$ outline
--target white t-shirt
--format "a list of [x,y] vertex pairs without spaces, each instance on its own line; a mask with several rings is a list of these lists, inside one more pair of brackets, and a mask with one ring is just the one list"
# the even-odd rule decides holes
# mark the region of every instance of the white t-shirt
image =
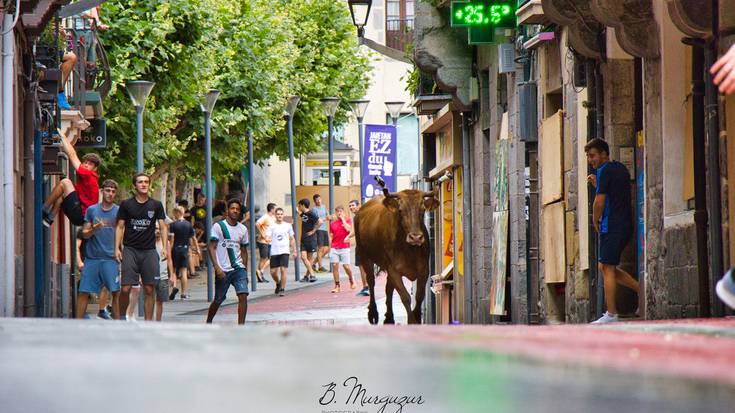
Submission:
[[270,257],[271,256],[286,254],[290,254],[290,237],[294,236],[294,233],[292,225],[285,222],[280,224],[274,223],[268,227],[267,234],[271,239]]
[[[249,238],[247,228],[242,224],[238,222],[235,226],[231,226],[225,219],[212,225],[210,241],[217,241],[216,253],[217,261],[223,271],[228,272],[238,269],[245,269],[241,255],[241,246],[247,246],[249,242]],[[220,223],[223,223],[228,233],[224,234]]]
[[[159,272],[160,280],[169,280],[168,265],[168,260],[162,260],[161,252],[163,251],[162,245],[162,241],[158,240],[156,242],[156,249],[159,256]],[[166,258],[171,260],[171,257]]]

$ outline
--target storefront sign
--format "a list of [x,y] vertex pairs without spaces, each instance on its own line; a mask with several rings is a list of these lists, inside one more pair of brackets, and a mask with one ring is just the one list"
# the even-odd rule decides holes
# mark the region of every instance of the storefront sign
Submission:
[[369,124],[365,126],[365,137],[363,158],[361,164],[363,180],[361,184],[361,193],[363,199],[369,199],[382,194],[382,191],[375,181],[375,177],[379,176],[385,181],[387,189],[392,192],[396,191],[396,145],[397,137],[396,128],[391,125],[371,125]]

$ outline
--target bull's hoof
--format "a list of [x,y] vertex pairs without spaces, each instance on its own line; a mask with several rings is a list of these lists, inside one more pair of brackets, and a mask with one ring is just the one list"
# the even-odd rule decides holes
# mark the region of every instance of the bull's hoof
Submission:
[[374,312],[370,311],[368,313],[368,319],[370,323],[371,324],[375,325],[378,324],[379,320],[377,312],[373,313]]

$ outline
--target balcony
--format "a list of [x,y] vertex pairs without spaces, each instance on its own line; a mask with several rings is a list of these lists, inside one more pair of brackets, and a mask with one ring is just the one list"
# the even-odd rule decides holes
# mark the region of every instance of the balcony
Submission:
[[414,22],[413,18],[408,18],[406,19],[390,19],[386,20],[386,46],[397,50],[406,51],[406,46],[413,42],[413,36]]
[[544,13],[541,0],[519,0],[516,13],[518,25],[530,25],[537,24],[544,25],[549,23],[549,22]]

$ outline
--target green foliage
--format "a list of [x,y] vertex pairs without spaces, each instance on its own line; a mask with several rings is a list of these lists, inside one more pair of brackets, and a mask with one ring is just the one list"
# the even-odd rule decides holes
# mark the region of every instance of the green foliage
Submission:
[[105,4],[102,17],[110,26],[110,30],[102,34],[102,41],[109,57],[113,83],[111,92],[104,104],[108,123],[108,148],[104,153],[103,175],[127,182],[135,166],[135,112],[124,87],[125,82],[139,79],[157,82],[146,105],[144,120],[145,162],[149,171],[167,165],[179,168],[180,176],[200,177],[204,170],[204,126],[198,96],[212,88],[220,89],[221,94],[212,115],[212,146],[213,172],[216,177],[239,170],[247,158],[247,129],[254,131],[254,158],[262,161],[274,153],[284,158],[288,153],[283,110],[288,95],[298,94],[303,98],[294,118],[295,150],[297,155],[319,150],[326,123],[319,100],[323,96],[341,96],[345,102],[334,120],[338,124],[347,121],[347,99],[363,97],[367,87],[369,66],[366,57],[359,51],[346,4],[329,0],[185,0],[172,2],[161,0],[123,0]]

